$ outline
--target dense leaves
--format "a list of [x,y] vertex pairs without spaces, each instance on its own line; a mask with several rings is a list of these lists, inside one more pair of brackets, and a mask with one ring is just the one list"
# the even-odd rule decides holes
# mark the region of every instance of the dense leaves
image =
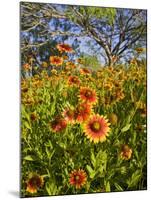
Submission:
[[[104,192],[134,190],[141,190],[146,189],[146,145],[147,141],[146,130],[146,67],[143,61],[141,62],[134,58],[129,65],[118,65],[114,67],[101,67],[97,70],[89,69],[79,59],[73,63],[67,56],[65,52],[59,52],[58,58],[63,58],[61,65],[57,65],[56,61],[52,66],[52,58],[47,65],[41,66],[41,70],[37,69],[35,76],[31,76],[31,67],[25,68],[22,65],[23,75],[21,82],[21,93],[22,97],[21,114],[21,197],[30,196],[38,196],[68,194]],[[90,137],[86,137],[85,129],[84,128],[90,116],[96,116],[103,116],[101,121],[91,121],[89,129]],[[102,137],[95,144],[94,142],[96,137]],[[82,89],[85,93],[79,93]]]

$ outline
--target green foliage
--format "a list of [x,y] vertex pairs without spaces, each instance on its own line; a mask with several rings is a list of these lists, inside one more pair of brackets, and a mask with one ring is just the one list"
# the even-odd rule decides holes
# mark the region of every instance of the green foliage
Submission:
[[[99,64],[94,56],[93,58],[89,57],[83,57],[83,64],[76,62],[74,68],[66,69],[66,61],[60,66],[55,67],[55,75],[53,70],[44,68],[41,72],[34,76],[29,76],[22,80],[21,86],[22,92],[21,119],[21,174],[21,192],[23,197],[36,196],[85,193],[120,191],[146,189],[147,142],[146,127],[146,91],[145,87],[146,81],[146,68],[143,64],[143,62],[139,65],[119,66],[112,68],[102,67],[97,70]],[[80,96],[80,88],[87,87],[92,89],[96,94],[97,99],[96,103],[91,105],[91,115],[105,116],[108,121],[110,129],[105,141],[94,143],[94,138],[86,138],[86,132],[85,125],[87,121],[78,122],[75,118],[78,105],[83,101],[86,103]],[[35,173],[43,178],[43,185],[32,195],[27,189],[27,185],[30,175]],[[85,172],[86,180],[79,189],[72,185],[70,179],[72,171],[81,169]],[[60,130],[55,129],[57,116],[65,121],[67,125]],[[68,119],[65,114],[68,108],[72,108],[74,112],[73,121]],[[79,82],[75,84],[69,81],[72,76],[77,77]],[[91,68],[91,72],[87,73],[81,73],[81,68]],[[112,113],[116,118],[116,124],[109,117]],[[57,128],[62,126],[62,122]]]
[[59,191],[58,190],[57,186],[52,182],[53,183],[47,182],[46,185],[46,191],[49,193],[47,194],[51,196],[52,195],[57,195]]
[[80,12],[84,15],[86,15],[89,19],[93,18],[100,19],[105,19],[107,23],[112,24],[113,24],[115,19],[116,13],[116,9],[114,8],[107,8],[91,7],[80,7]]
[[81,58],[83,65],[84,66],[88,68],[93,70],[97,70],[100,69],[101,65],[101,64],[96,56],[86,55],[82,55]]
[[136,186],[141,178],[141,174],[142,176],[141,171],[142,170],[136,170],[128,180],[127,179],[128,188],[132,188]]
[[131,124],[127,124],[126,126],[121,129],[121,132],[125,132],[129,130],[131,126]]
[[[105,20],[109,25],[113,25],[114,21],[115,21],[116,13],[116,9],[114,8],[107,8],[91,7],[86,7],[80,6],[79,9],[77,9],[79,12],[80,13],[84,16],[86,21],[89,22],[87,21],[91,20],[95,18],[96,19]],[[65,12],[66,16],[72,21],[76,23],[79,23],[79,19],[78,18],[74,13],[72,9],[73,8],[68,7],[68,8]]]

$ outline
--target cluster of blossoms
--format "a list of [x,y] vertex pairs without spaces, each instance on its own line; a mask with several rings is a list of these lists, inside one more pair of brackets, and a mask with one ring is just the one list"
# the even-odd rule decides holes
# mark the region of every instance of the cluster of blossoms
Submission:
[[[115,126],[117,123],[117,117],[114,113],[109,116],[109,120],[104,116],[94,112],[93,108],[98,102],[98,96],[96,90],[92,88],[87,86],[83,86],[80,79],[77,75],[68,75],[67,78],[67,83],[69,87],[78,87],[78,102],[75,107],[71,105],[67,107],[65,107],[61,114],[55,116],[53,120],[50,121],[49,126],[51,131],[55,133],[61,133],[65,130],[68,125],[80,124],[85,135],[90,141],[95,143],[104,142],[109,134],[110,130],[110,123]],[[70,185],[76,187],[74,188],[79,189],[85,185],[87,180],[87,176],[86,172],[82,169],[74,169],[69,175],[69,181]],[[26,183],[27,185],[26,191],[33,194],[38,192],[37,191],[44,185],[44,181],[42,176],[35,174],[30,174],[30,175]],[[121,86],[122,82],[118,83],[119,82],[113,82],[112,79],[107,79],[103,86],[108,91],[113,93],[117,101],[118,101],[124,98],[124,94],[122,90],[121,91]],[[132,155],[132,149],[127,145],[123,145],[120,154],[120,158],[124,160],[129,160]],[[51,65],[53,65],[57,67],[62,66],[66,57],[64,56],[50,56],[49,60]],[[67,44],[58,44],[57,48],[60,53],[66,52],[67,53],[73,53],[73,49]],[[37,88],[42,86],[42,81],[35,78],[33,82],[33,87]],[[87,75],[91,73],[91,70],[84,68],[80,68],[79,71],[81,75]],[[32,123],[40,118],[36,112],[32,112],[30,116]],[[76,65],[71,62],[65,62],[65,69],[71,68],[75,69]],[[22,84],[22,89],[24,92],[28,92],[28,87],[26,84]],[[26,104],[33,104],[33,99],[29,98],[26,99]],[[48,62],[43,62],[42,65],[43,69],[48,67]],[[30,69],[30,65],[26,64],[25,63],[24,68],[26,71]],[[143,112],[145,108],[142,104],[142,108],[139,103],[139,107]],[[57,70],[54,69],[50,71],[54,73],[52,74],[57,74]],[[102,78],[102,74],[101,72],[96,75],[100,78]],[[109,73],[114,71],[112,69],[108,69]],[[107,104],[107,99],[105,99],[105,104]],[[119,73],[121,76],[123,75]]]
[[81,123],[86,137],[90,139],[90,141],[95,142],[93,143],[104,142],[106,139],[106,135],[107,137],[110,130],[108,120],[105,116],[100,115],[93,112],[93,105],[97,103],[97,96],[96,91],[88,87],[80,87],[79,92],[79,101],[78,105],[74,108],[69,108],[65,109],[61,116],[59,118],[58,116],[53,120],[50,122],[50,127],[53,132],[59,132],[63,131],[66,127],[68,123],[73,124],[77,123]]
[[[81,82],[78,76],[74,75],[69,75],[67,81],[69,86],[75,86],[79,87],[79,102],[75,108],[69,107],[64,109],[63,113],[59,116],[55,117],[55,119],[50,122],[50,127],[53,132],[62,132],[66,127],[68,123],[72,124],[77,123],[81,123],[85,134],[89,139],[95,143],[102,142],[106,140],[106,135],[107,137],[110,130],[108,120],[103,116],[94,113],[92,107],[93,109],[93,105],[97,104],[98,98],[95,90],[91,88],[87,87],[80,86]],[[65,52],[69,53],[73,52],[73,49],[67,44],[59,44],[58,43],[57,48],[61,53]],[[62,65],[63,61],[63,57],[54,56],[50,56],[50,63],[57,66]],[[85,74],[89,74],[90,70],[86,69],[82,68],[84,69],[80,69],[80,73],[84,75]],[[73,64],[68,62],[67,66],[73,67]]]
[[[67,80],[70,87],[75,86],[79,88],[79,92],[78,99],[79,97],[79,102],[75,108],[71,106],[72,107],[65,108],[61,116],[56,118],[50,122],[50,127],[53,132],[59,132],[63,131],[66,127],[68,123],[71,124],[79,123],[82,124],[83,130],[86,137],[91,141],[95,143],[102,142],[104,142],[106,139],[110,130],[108,120],[104,116],[97,114],[96,115],[93,111],[93,105],[97,104],[98,100],[96,91],[90,87],[86,87],[80,86],[81,81],[80,80],[78,76],[74,75],[70,75]],[[69,183],[77,189],[79,189],[86,183],[87,177],[86,172],[82,169],[72,170],[69,176]],[[50,57],[50,59],[51,63],[56,65],[57,66],[62,64],[63,62],[61,57],[57,57],[53,56],[54,57]],[[58,50],[61,52],[65,51],[68,52],[72,52],[72,50],[69,46],[64,44],[65,45],[61,44],[62,45],[57,45]],[[82,68],[84,69],[80,69],[80,73],[83,75],[91,73],[90,72],[90,70],[86,69]],[[68,65],[70,64],[70,68],[73,67],[70,62]]]

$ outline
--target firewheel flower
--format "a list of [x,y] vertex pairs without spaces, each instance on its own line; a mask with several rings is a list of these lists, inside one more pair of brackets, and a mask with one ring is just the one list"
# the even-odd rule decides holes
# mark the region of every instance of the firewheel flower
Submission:
[[32,174],[32,172],[29,176],[29,177],[26,183],[27,184],[26,191],[33,194],[38,192],[36,191],[41,188],[43,186],[44,182],[43,177],[37,174]]
[[90,116],[92,112],[92,106],[90,104],[86,103],[82,103],[78,105],[75,110],[74,116],[76,121],[81,123],[87,120]]
[[132,149],[127,145],[123,145],[121,149],[120,157],[124,160],[129,160],[131,158],[132,154]]
[[50,58],[50,63],[53,65],[59,66],[63,64],[63,58],[58,56],[50,56],[49,60]]
[[78,71],[80,71],[80,74],[84,75],[89,74],[91,73],[90,69],[86,68],[82,68]]
[[97,114],[98,115],[93,115],[88,119],[84,125],[84,132],[86,136],[86,137],[90,139],[90,141],[93,141],[94,143],[103,142],[106,140],[106,136],[107,137],[110,130],[109,124],[107,119],[103,116],[101,116]]
[[71,85],[73,85],[78,86],[80,83],[80,81],[78,77],[76,76],[69,76],[68,80],[68,84]]
[[81,169],[77,169],[79,170],[74,170],[70,173],[69,177],[70,175],[69,181],[70,185],[74,186],[76,189],[81,189],[79,188],[83,187],[83,184],[84,186],[87,180],[87,176],[85,171]]
[[31,70],[31,66],[27,63],[26,62],[23,66],[24,71],[28,71]]
[[32,112],[30,115],[30,117],[31,121],[35,121],[38,120],[39,117],[37,113],[36,112]]
[[142,47],[138,48],[140,47],[136,48],[135,47],[135,51],[140,54],[141,53],[144,51],[144,48],[140,48]]
[[79,96],[82,101],[94,104],[97,102],[97,96],[96,91],[90,88],[86,87],[81,87],[80,90],[80,95]]
[[74,118],[75,120],[74,115],[74,110],[71,108],[66,108],[63,113],[63,116],[66,121],[70,123],[74,123]]
[[53,132],[60,132],[66,128],[67,124],[66,120],[63,119],[59,117],[57,117],[52,121],[50,123],[50,127]]
[[58,43],[57,48],[60,52],[65,52],[70,53],[74,50],[67,44],[65,44],[61,43],[63,44],[59,44]]

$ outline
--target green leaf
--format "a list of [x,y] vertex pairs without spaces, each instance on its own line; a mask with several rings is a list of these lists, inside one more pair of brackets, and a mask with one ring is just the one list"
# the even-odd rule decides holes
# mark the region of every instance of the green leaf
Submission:
[[116,187],[117,191],[123,191],[122,187],[118,184],[116,183],[114,183],[115,187]]
[[53,149],[53,146],[51,141],[49,139],[45,144],[46,147],[51,147],[49,148]]
[[96,158],[96,167],[100,167],[104,166],[105,163],[106,165],[107,159],[107,155],[106,151],[104,151],[100,150],[97,155]]
[[105,188],[106,192],[110,192],[111,190],[110,189],[110,185],[109,181],[108,181],[105,186]]
[[96,159],[93,151],[91,151],[91,155],[90,159],[91,157],[91,162],[94,168],[96,167]]
[[28,129],[32,130],[30,125],[27,121],[23,121],[23,125]]
[[28,113],[26,111],[24,106],[22,104],[21,109],[22,118],[26,119],[29,123],[30,121],[30,117]]
[[132,144],[135,144],[136,140],[136,136],[137,136],[136,132],[134,131],[132,135]]
[[52,116],[55,112],[56,100],[53,101],[52,103],[51,101],[51,105],[50,112]]
[[121,132],[125,132],[129,130],[131,126],[131,124],[127,124],[126,126],[121,129]]
[[28,155],[23,158],[25,159],[23,160],[34,161],[33,157],[30,155]]
[[93,179],[96,173],[95,172],[91,167],[92,166],[87,165],[86,167],[89,173],[91,179]]
[[142,172],[140,170],[136,170],[132,175],[131,177],[127,182],[129,188],[136,186],[137,186],[138,183],[142,175]]
[[47,182],[46,185],[46,189],[49,195],[56,195],[58,191],[57,186],[53,183],[51,183]]
[[51,193],[51,189],[49,183],[47,181],[46,186],[46,190],[48,193],[48,195],[53,195]]

